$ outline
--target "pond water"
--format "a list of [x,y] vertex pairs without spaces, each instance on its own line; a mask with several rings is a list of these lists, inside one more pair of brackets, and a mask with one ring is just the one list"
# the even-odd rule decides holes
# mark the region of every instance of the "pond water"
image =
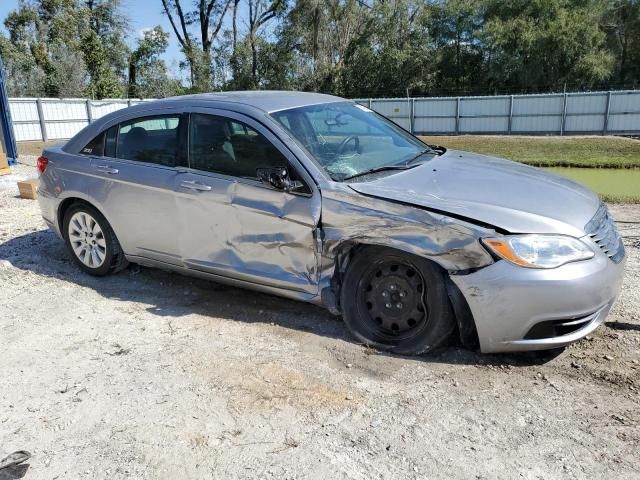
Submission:
[[546,169],[553,172],[570,178],[587,186],[599,194],[611,197],[632,197],[636,199],[640,199],[640,169],[619,169],[597,168],[577,168],[553,167]]

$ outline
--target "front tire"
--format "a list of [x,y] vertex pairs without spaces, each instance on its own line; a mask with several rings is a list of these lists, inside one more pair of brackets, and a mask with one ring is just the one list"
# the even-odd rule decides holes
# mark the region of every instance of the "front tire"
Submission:
[[344,321],[354,336],[367,345],[383,350],[404,355],[417,355],[434,349],[444,343],[455,329],[455,318],[448,298],[443,273],[439,266],[423,258],[380,247],[367,247],[357,253],[344,276],[341,293],[341,303]]
[[110,273],[114,273],[126,267],[128,263],[113,230],[103,215],[92,206],[82,203],[75,203],[65,213],[63,223],[63,229],[66,247],[78,266],[87,273],[96,276],[104,276]]

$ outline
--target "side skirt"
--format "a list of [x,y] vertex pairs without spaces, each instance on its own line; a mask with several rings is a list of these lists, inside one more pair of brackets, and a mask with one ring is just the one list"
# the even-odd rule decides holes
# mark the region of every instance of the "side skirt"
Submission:
[[228,285],[275,295],[286,298],[315,304],[321,306],[320,296],[303,292],[284,289],[240,280],[188,268],[133,255],[125,255],[129,262],[138,264],[142,266],[161,269],[162,270],[174,272],[187,276],[195,277]]

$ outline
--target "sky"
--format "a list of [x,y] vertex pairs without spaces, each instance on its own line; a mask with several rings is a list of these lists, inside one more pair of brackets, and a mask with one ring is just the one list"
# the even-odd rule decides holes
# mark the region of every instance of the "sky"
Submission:
[[[162,4],[160,0],[122,0],[122,12],[129,18],[130,24],[130,33],[127,42],[130,46],[134,46],[136,38],[143,30],[159,25],[167,32],[171,35],[168,48],[164,58],[169,68],[174,75],[178,75],[178,64],[183,58],[178,41],[174,34],[168,19],[162,12]],[[4,20],[11,11],[16,9],[18,5],[18,0],[0,0],[0,17],[1,21],[0,30],[6,33],[4,26]],[[192,0],[188,0],[181,2],[185,5],[192,5]],[[239,23],[242,24],[242,10],[239,13]],[[230,11],[227,14],[227,22],[230,18]]]

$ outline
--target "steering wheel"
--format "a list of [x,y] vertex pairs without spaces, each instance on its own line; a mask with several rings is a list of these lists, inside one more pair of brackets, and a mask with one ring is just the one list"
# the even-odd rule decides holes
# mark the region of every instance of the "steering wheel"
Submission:
[[340,144],[336,151],[336,155],[338,156],[343,154],[346,147],[351,141],[354,141],[355,149],[355,153],[360,153],[360,141],[358,136],[356,135],[350,135],[344,139]]

